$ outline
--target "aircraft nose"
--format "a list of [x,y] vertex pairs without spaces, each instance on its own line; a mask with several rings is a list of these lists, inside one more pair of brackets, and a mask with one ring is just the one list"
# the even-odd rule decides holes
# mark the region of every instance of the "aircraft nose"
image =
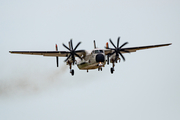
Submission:
[[103,54],[97,54],[96,57],[96,62],[104,62],[105,60],[105,58]]

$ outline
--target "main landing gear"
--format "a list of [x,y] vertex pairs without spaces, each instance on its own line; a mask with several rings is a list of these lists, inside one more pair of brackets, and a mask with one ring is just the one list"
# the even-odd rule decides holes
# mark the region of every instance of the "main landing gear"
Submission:
[[115,72],[114,67],[115,65],[113,61],[113,67],[110,68],[111,75],[112,73],[113,75],[114,70]]
[[73,77],[74,74],[74,69],[71,69],[70,72]]
[[114,70],[113,66],[110,70],[111,74],[113,74]]
[[70,63],[68,63],[69,65],[71,75],[74,76],[74,69],[72,69],[72,64]]

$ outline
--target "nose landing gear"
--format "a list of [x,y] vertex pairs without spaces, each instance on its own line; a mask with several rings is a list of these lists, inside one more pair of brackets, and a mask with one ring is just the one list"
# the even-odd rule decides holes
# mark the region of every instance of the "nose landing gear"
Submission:
[[102,71],[102,68],[98,68],[98,71]]

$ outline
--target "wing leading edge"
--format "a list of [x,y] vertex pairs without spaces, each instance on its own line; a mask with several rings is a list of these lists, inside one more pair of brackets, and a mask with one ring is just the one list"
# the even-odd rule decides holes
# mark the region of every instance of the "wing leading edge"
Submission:
[[[9,51],[10,53],[15,54],[22,54],[33,55],[37,55],[50,56],[55,57],[56,56],[63,57],[67,57],[68,56],[70,52],[68,51]],[[85,50],[77,50],[77,54],[80,56],[85,55]]]
[[136,47],[122,48],[123,50],[131,52],[136,52],[138,50],[142,50],[147,49],[160,47],[167,46],[171,45],[173,43],[168,43],[170,44],[162,44],[156,45],[144,46]]

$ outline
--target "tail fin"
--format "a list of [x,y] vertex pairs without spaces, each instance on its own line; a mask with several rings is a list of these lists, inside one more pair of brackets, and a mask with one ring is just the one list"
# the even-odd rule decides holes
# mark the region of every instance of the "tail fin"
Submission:
[[94,49],[96,49],[96,43],[94,39]]

